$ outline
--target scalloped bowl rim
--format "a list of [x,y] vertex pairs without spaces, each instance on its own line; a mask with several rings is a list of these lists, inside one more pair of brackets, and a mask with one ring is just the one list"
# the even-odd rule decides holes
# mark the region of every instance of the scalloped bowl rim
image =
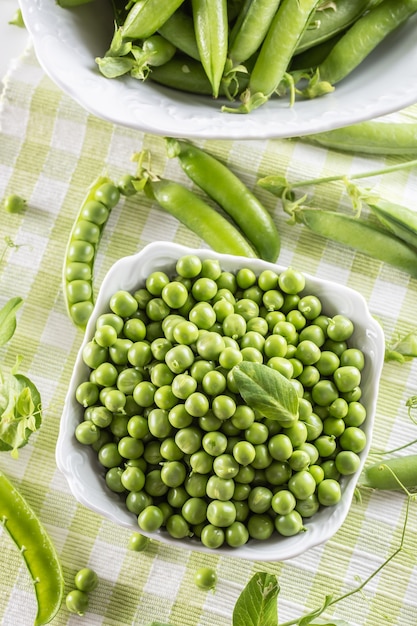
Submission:
[[[94,334],[95,321],[102,312],[108,311],[108,303],[111,295],[118,289],[134,290],[143,284],[145,278],[152,270],[172,268],[177,258],[184,254],[194,253],[203,258],[218,258],[223,268],[229,271],[243,266],[250,267],[257,273],[267,268],[280,272],[285,267],[260,260],[221,254],[208,249],[197,249],[166,242],[154,242],[146,246],[139,252],[116,261],[105,277],[100,288],[95,306],[77,356],[64,405],[56,449],[56,459],[58,467],[65,476],[72,493],[78,502],[115,523],[132,531],[138,530],[136,516],[127,510],[121,498],[106,487],[95,452],[90,447],[79,444],[74,437],[75,426],[82,420],[82,409],[75,399],[75,389],[89,371],[82,359],[82,348]],[[356,485],[370,448],[380,378],[384,355],[384,336],[380,325],[371,315],[364,297],[351,288],[305,274],[306,280],[306,292],[314,293],[322,299],[326,312],[330,314],[344,313],[350,316],[355,325],[354,343],[364,350],[367,360],[362,380],[363,400],[367,410],[367,418],[363,426],[367,436],[367,446],[361,454],[361,465],[355,474],[344,479],[342,499],[336,506],[324,508],[311,518],[304,521],[307,531],[293,537],[276,537],[263,541],[250,541],[244,546],[237,548],[222,547],[215,550],[216,554],[262,561],[281,561],[297,556],[306,550],[326,541],[341,527],[349,511]],[[154,533],[142,533],[165,543],[177,547],[209,553],[213,552],[195,539],[176,540],[170,537],[167,532],[161,530]]]
[[110,4],[100,0],[68,10],[49,0],[19,0],[25,24],[32,38],[37,57],[46,74],[66,93],[89,112],[108,121],[158,135],[168,135],[192,138],[259,139],[296,137],[338,128],[392,113],[417,102],[417,40],[415,36],[417,15],[413,16],[382,43],[344,80],[338,83],[334,92],[312,100],[299,100],[291,108],[286,98],[275,98],[257,110],[246,115],[221,113],[219,102],[207,97],[180,92],[148,81],[142,82],[126,76],[115,80],[106,79],[100,74],[94,60],[98,56],[103,56],[109,45],[113,29]]

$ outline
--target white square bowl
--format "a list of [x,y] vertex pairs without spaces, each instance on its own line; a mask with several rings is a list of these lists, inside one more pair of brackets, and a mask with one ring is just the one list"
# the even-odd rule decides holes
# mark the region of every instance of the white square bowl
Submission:
[[[90,446],[80,444],[76,439],[74,433],[76,427],[83,419],[83,407],[75,400],[75,391],[78,385],[88,378],[90,369],[83,363],[82,354],[84,346],[94,336],[96,318],[101,314],[109,311],[108,305],[110,298],[119,289],[134,291],[144,285],[146,277],[155,270],[173,271],[177,258],[186,254],[194,253],[203,259],[207,258],[218,259],[224,270],[235,271],[241,267],[251,267],[256,274],[267,268],[280,272],[284,267],[257,259],[251,259],[220,254],[208,249],[193,249],[167,242],[155,242],[148,245],[137,254],[123,258],[115,263],[104,278],[75,363],[63,410],[56,450],[57,465],[66,477],[74,497],[83,505],[119,525],[134,531],[139,531],[136,516],[127,509],[122,497],[108,489],[105,483],[102,466],[98,463],[97,454]],[[361,463],[356,473],[342,478],[342,497],[337,505],[323,508],[310,518],[304,520],[306,531],[291,537],[282,537],[275,533],[269,540],[259,541],[251,539],[244,545],[238,548],[222,547],[214,551],[218,554],[259,561],[279,561],[295,557],[310,548],[328,540],[344,523],[350,507],[356,485],[370,447],[380,378],[384,357],[384,337],[381,327],[371,315],[364,299],[358,292],[336,283],[306,275],[306,293],[318,295],[323,305],[323,312],[328,315],[343,314],[351,319],[355,328],[350,344],[364,351],[366,362],[361,381],[362,396],[361,401],[367,410],[367,417],[362,427],[367,437],[367,444],[361,455]],[[164,543],[204,552],[213,552],[195,538],[173,539],[162,529],[154,533],[143,533]]]

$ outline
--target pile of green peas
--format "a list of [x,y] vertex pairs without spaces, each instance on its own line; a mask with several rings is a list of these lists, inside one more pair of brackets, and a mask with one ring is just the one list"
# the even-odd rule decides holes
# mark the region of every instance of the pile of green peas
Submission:
[[[90,376],[76,387],[76,399],[84,408],[84,419],[76,426],[75,435],[79,443],[89,445],[96,451],[108,488],[119,494],[145,534],[163,529],[173,538],[193,537],[209,548],[240,547],[250,540],[265,540],[273,536],[291,536],[305,530],[305,521],[324,507],[337,505],[341,497],[343,478],[358,471],[361,453],[367,444],[363,427],[367,411],[361,400],[361,375],[366,361],[363,351],[351,344],[355,325],[343,314],[327,316],[318,297],[305,291],[305,275],[290,267],[280,272],[268,268],[257,274],[246,266],[234,272],[223,270],[219,261],[189,253],[177,259],[170,271],[154,270],[136,292],[118,291],[110,298],[108,311],[97,317],[94,336],[83,346],[83,359]],[[283,427],[278,420],[268,418],[244,402],[234,379],[234,367],[244,360],[251,360],[275,369],[294,384],[298,397],[298,419],[291,427]]]

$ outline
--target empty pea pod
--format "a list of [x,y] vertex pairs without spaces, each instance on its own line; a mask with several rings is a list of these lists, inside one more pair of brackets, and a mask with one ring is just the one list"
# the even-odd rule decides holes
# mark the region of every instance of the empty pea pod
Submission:
[[228,31],[227,0],[192,0],[191,5],[194,24],[194,28],[201,62],[212,87],[213,96],[218,97],[227,57],[228,39]]
[[252,244],[262,258],[269,261],[276,261],[280,248],[280,236],[271,216],[259,200],[239,178],[223,163],[203,150],[188,142],[167,138],[166,141],[168,156],[178,158],[183,169],[189,177],[229,214]]
[[384,490],[400,490],[404,487],[411,490],[417,489],[417,454],[395,457],[369,465],[362,472],[359,483],[362,486]]
[[315,233],[357,250],[376,259],[396,267],[417,279],[417,251],[389,232],[349,215],[338,212],[300,206],[295,209],[293,214],[297,222],[302,223]]
[[64,581],[61,565],[55,549],[44,527],[22,495],[10,482],[6,476],[0,470],[0,520],[21,553],[33,581],[37,603],[37,613],[33,626],[39,626],[49,623],[57,613],[61,605],[64,587]]
[[339,82],[347,76],[392,32],[417,12],[417,0],[409,0],[398,2],[398,0],[384,0],[372,8],[361,17],[357,19],[333,48],[329,55],[318,67],[320,79],[333,85]]
[[63,279],[63,291],[66,307],[70,317],[76,326],[84,329],[94,307],[93,288],[93,270],[95,255],[102,231],[108,219],[110,211],[119,201],[120,193],[117,187],[109,178],[101,176],[94,181],[82,203],[81,207],[71,229],[64,258]]
[[147,179],[144,189],[145,193],[156,201],[160,207],[175,217],[200,237],[217,252],[249,257],[257,257],[256,253],[250,244],[238,230],[218,212],[190,190],[182,185],[171,180],[161,179],[153,180]]

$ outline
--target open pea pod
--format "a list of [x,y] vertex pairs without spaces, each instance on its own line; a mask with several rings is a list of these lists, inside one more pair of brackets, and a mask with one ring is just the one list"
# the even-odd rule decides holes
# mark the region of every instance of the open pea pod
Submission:
[[0,518],[4,527],[18,548],[22,555],[34,584],[35,591],[38,608],[33,626],[41,626],[50,622],[54,617],[61,606],[64,588],[64,580],[61,565],[54,546],[41,522],[20,492],[16,489],[4,474],[0,470]]
[[120,191],[112,181],[106,176],[99,176],[91,185],[83,201],[71,228],[64,257],[63,270],[63,294],[68,314],[75,325],[84,330],[94,307],[93,282],[93,273],[95,257],[100,239],[111,210],[118,203],[120,196]]

